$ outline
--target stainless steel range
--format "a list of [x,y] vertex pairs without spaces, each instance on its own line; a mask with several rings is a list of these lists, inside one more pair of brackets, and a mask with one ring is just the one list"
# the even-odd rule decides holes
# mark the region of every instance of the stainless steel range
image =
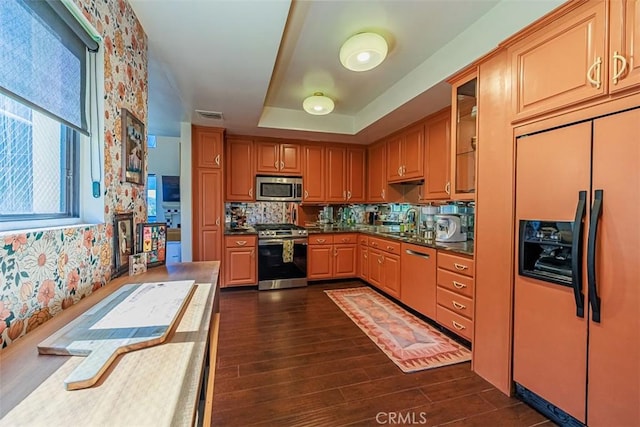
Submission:
[[265,290],[307,286],[307,231],[302,227],[292,224],[257,224],[253,227],[258,231],[258,290]]

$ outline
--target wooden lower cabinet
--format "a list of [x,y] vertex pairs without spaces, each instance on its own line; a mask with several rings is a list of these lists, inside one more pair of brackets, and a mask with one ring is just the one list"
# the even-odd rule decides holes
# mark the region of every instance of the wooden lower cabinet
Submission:
[[253,285],[257,283],[256,241],[256,236],[225,236],[225,243],[224,272],[224,287],[234,286]]
[[474,309],[473,304],[474,289],[473,285],[474,279],[474,260],[466,256],[438,251],[437,260],[437,292],[436,299],[437,303],[436,314],[436,319],[440,324],[453,332],[470,341],[473,341],[473,327]]
[[401,263],[401,301],[429,318],[436,319],[436,259],[437,249],[404,243],[402,245],[400,261]]
[[359,278],[365,281],[368,281],[368,275],[369,277],[368,268],[368,240],[367,236],[360,235],[358,238],[358,253],[357,274]]
[[320,234],[309,237],[309,242],[307,254],[307,276],[308,280],[316,280],[340,278],[352,278],[357,277],[357,246],[355,234]]
[[398,242],[377,238],[369,238],[368,259],[368,264],[369,282],[383,291],[396,298],[400,298],[401,290],[400,247]]

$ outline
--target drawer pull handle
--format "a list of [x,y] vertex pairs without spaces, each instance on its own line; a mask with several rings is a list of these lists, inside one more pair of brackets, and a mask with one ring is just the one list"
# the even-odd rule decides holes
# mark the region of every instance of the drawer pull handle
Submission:
[[466,309],[466,306],[455,301],[452,301],[452,306],[453,304],[454,308],[459,309],[459,310]]
[[216,165],[219,166],[220,166],[220,156],[219,154],[215,157],[215,161],[214,159]]
[[371,242],[371,246],[377,246],[379,245],[375,242]]
[[[599,57],[597,57],[595,62],[591,65],[587,72],[587,79],[596,89],[600,89],[601,85],[601,69],[602,59]],[[593,76],[595,69],[595,79]]]
[[246,245],[247,241],[236,241],[236,243],[238,246],[242,246]]
[[343,238],[342,241],[342,243],[348,243],[349,241],[349,239],[347,238]]
[[278,161],[275,161],[274,166],[275,169],[278,170],[279,170],[279,165]]
[[467,285],[462,283],[460,283],[456,281],[452,281],[454,287],[458,289],[462,289],[467,287]]
[[283,161],[281,161],[280,164],[280,170],[284,170],[285,165]]
[[464,326],[460,324],[455,321],[452,320],[452,323],[454,327],[455,328],[459,330],[467,329],[464,327],[466,326]]
[[[614,85],[617,84],[621,76],[624,74],[627,64],[626,58],[615,51],[613,55],[613,62],[614,72],[613,81]],[[618,62],[622,62],[620,67],[618,70]]]
[[305,190],[304,193],[304,197],[305,199],[309,197],[309,194],[307,190]]
[[250,188],[248,193],[249,197],[253,197],[253,192],[252,188]]
[[325,241],[325,239],[317,239],[317,242],[320,243],[324,243]]
[[467,269],[468,267],[468,266],[456,263],[454,263],[454,267],[458,270],[463,271]]
[[394,249],[394,247],[392,246],[386,246],[386,249],[389,251],[393,251]]

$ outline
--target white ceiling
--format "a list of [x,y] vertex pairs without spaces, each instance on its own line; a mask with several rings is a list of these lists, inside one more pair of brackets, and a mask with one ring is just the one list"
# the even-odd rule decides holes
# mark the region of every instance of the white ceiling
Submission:
[[[503,40],[564,2],[559,0],[167,0],[129,0],[149,38],[149,134],[179,136],[181,122],[225,127],[228,133],[358,143],[369,143],[450,104],[450,87],[444,80],[494,48]],[[380,67],[362,73],[351,72],[341,66],[338,55],[341,44],[350,36],[363,31],[374,31],[384,36],[389,44],[389,55]],[[327,116],[312,116],[302,111],[302,100],[318,91],[323,92],[335,100],[335,111]],[[219,111],[225,115],[223,120],[204,119],[195,110]]]

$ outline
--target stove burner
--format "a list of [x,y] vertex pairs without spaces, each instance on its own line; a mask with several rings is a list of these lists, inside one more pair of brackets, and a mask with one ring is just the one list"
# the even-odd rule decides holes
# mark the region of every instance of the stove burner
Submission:
[[253,226],[258,232],[258,238],[276,238],[280,237],[284,238],[289,237],[307,237],[307,231],[302,227],[294,224],[282,223],[280,224],[257,224]]

